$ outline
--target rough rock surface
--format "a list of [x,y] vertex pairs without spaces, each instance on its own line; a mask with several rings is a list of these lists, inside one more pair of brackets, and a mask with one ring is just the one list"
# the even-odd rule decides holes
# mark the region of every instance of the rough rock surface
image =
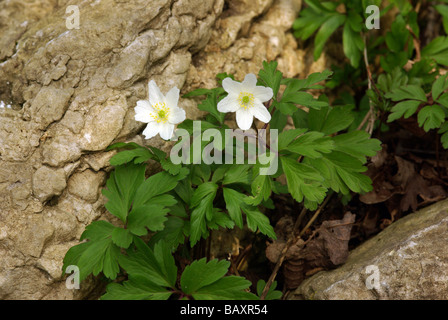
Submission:
[[[67,249],[76,244],[86,225],[98,218],[109,219],[104,207],[104,199],[100,191],[111,168],[108,161],[114,153],[103,150],[111,143],[118,141],[134,141],[162,147],[167,146],[159,137],[145,142],[140,134],[145,125],[134,120],[134,108],[136,101],[147,97],[147,82],[153,78],[164,92],[176,84],[184,93],[199,86],[210,87],[215,85],[215,74],[222,72],[232,73],[241,81],[245,73],[258,71],[263,60],[278,59],[280,68],[286,76],[306,76],[308,72],[321,71],[327,66],[325,55],[315,63],[305,50],[299,49],[289,29],[300,8],[300,0],[205,0],[137,0],[133,1],[101,0],[92,1],[60,0],[25,1],[12,0],[0,2],[0,106],[0,166],[0,299],[78,299],[86,297],[95,285],[92,281],[83,283],[80,290],[67,290],[61,270],[63,258]],[[66,20],[72,13],[65,11],[70,4],[78,6],[80,14],[80,29],[67,29]],[[180,106],[186,109],[188,119],[202,116],[195,99],[181,99]]]
[[307,299],[370,300],[374,299],[421,300],[427,299],[438,300],[448,300],[448,252],[446,244],[448,243],[448,199],[431,206],[402,218],[374,237],[364,243],[353,251],[344,265],[332,271],[321,272],[304,281],[289,298],[292,299]]

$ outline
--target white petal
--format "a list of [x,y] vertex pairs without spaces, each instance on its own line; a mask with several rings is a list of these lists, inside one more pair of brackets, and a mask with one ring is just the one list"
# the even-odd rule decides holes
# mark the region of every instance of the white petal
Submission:
[[255,87],[257,83],[257,79],[255,75],[251,73],[250,73],[246,75],[244,80],[242,83],[242,87],[244,91],[248,91],[251,92]]
[[241,83],[233,80],[229,77],[227,78],[226,78],[222,81],[222,85],[225,91],[229,93],[229,94],[238,95],[241,91],[242,86]]
[[240,107],[238,103],[237,98],[232,95],[229,95],[223,99],[218,103],[217,107],[218,111],[223,113],[232,112],[236,112]]
[[186,114],[184,109],[177,107],[175,108],[170,108],[170,113],[168,117],[168,122],[172,124],[178,124],[182,122],[186,119]]
[[178,103],[180,90],[176,87],[174,87],[170,89],[166,95],[165,99],[167,106],[168,107],[170,108],[177,107]]
[[255,118],[265,123],[268,123],[271,119],[271,115],[268,110],[263,104],[259,103],[255,103],[254,107],[253,107],[249,109]]
[[252,91],[253,95],[262,102],[265,102],[270,100],[273,96],[273,92],[272,88],[268,87],[260,86],[256,86]]
[[155,82],[154,80],[151,80],[148,85],[149,93],[149,101],[151,105],[154,105],[160,102],[164,102],[166,100],[165,99],[159,88]]
[[147,123],[153,120],[151,116],[151,114],[154,110],[153,109],[147,100],[139,100],[138,102],[137,100],[137,105],[134,109],[135,113],[135,120],[138,121],[142,122]]
[[174,130],[174,124],[170,124],[168,121],[167,123],[163,123],[159,124],[160,130],[159,135],[160,133],[161,138],[165,140],[169,140],[172,138]]
[[158,134],[160,130],[160,125],[156,122],[154,121],[149,123],[145,129],[144,128],[143,135],[145,135],[145,139],[149,139],[153,137]]
[[236,121],[239,128],[243,130],[249,130],[252,125],[253,120],[253,116],[250,110],[248,109],[241,108],[236,111]]

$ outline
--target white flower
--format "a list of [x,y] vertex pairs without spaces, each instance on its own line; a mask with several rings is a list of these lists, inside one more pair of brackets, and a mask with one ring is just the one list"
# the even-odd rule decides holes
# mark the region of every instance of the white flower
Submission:
[[165,140],[169,140],[173,135],[175,125],[180,123],[185,120],[186,116],[184,109],[178,107],[179,94],[180,90],[176,87],[171,88],[165,96],[162,94],[155,81],[151,80],[148,85],[149,91],[149,100],[141,100],[137,101],[137,106],[134,108],[135,112],[135,120],[146,123],[149,123],[143,132],[146,139],[151,138],[158,134]]
[[218,111],[225,113],[230,112],[236,112],[236,122],[240,129],[247,130],[251,127],[254,117],[267,124],[271,120],[271,115],[263,103],[270,100],[273,96],[273,91],[270,87],[257,86],[257,77],[253,74],[247,74],[243,82],[239,82],[235,81],[230,78],[225,78],[222,83],[223,88],[229,95],[219,102],[217,107]]

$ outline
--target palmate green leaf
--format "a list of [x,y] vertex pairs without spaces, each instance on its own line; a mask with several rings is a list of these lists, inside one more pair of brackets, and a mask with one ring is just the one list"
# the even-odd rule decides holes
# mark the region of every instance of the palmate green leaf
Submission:
[[[315,99],[312,95],[306,92],[300,91],[296,92],[292,92],[282,96],[281,103],[292,103],[304,106],[309,108],[318,109],[328,106],[328,102]],[[296,110],[291,108],[291,110],[287,109],[289,113],[284,113],[287,114],[291,114],[295,112],[295,111]]]
[[364,50],[364,43],[361,36],[359,32],[354,31],[351,27],[350,24],[346,23],[343,29],[343,49],[344,53],[349,59],[351,64],[354,68],[358,68],[360,60],[362,55],[362,51]]
[[164,224],[164,229],[161,231],[154,234],[151,238],[149,242],[150,246],[160,241],[164,242],[175,249],[181,244],[185,243],[185,239],[189,234],[189,222],[179,217],[175,216],[169,216]]
[[133,241],[133,237],[129,230],[118,227],[117,227],[112,231],[111,236],[111,238],[113,242],[113,243],[122,248],[127,249]]
[[443,94],[435,101],[446,108],[448,108],[448,92]]
[[406,100],[396,104],[396,105],[392,107],[391,112],[388,117],[387,122],[391,122],[396,120],[402,117],[407,118],[408,118],[414,114],[417,110],[419,106],[422,102],[421,101],[413,100]]
[[441,137],[440,137],[442,145],[445,149],[448,149],[448,122],[445,122],[440,128],[438,131],[439,134],[441,134]]
[[301,202],[306,198],[312,201],[321,203],[325,197],[327,189],[322,185],[323,179],[318,171],[305,164],[295,161],[297,160],[286,157],[281,157],[281,163],[287,180],[288,190],[296,201]]
[[194,208],[191,213],[190,220],[190,240],[191,246],[194,246],[201,237],[207,233],[206,220],[212,220],[213,210],[213,201],[215,197],[218,187],[219,186],[211,182],[200,184],[200,186],[194,191],[191,201],[191,208]]
[[389,92],[385,94],[385,97],[394,101],[399,101],[408,99],[417,100],[425,102],[427,101],[426,95],[424,91],[420,86],[416,85],[404,85]]
[[81,237],[81,240],[89,239],[90,241],[82,243],[69,249],[65,256],[63,270],[69,265],[76,265],[80,271],[80,280],[83,281],[89,274],[98,275],[101,271],[108,278],[112,280],[115,279],[119,271],[118,262],[118,257],[120,253],[119,247],[112,242],[112,237],[116,227],[105,221],[95,221],[87,226]]
[[164,194],[170,191],[176,187],[178,183],[178,177],[169,174],[169,173],[163,171],[158,173],[151,176],[142,183],[141,184],[136,191],[133,206],[135,208],[141,207],[147,203],[153,198],[159,195]]
[[424,47],[422,49],[421,53],[422,57],[426,57],[432,59],[433,59],[439,64],[446,66],[448,66],[448,37],[437,37]]
[[327,18],[320,28],[316,35],[314,43],[315,48],[314,49],[314,60],[318,60],[323,50],[324,46],[328,39],[346,20],[346,16],[338,13],[334,13],[334,14],[327,16]]
[[269,218],[258,210],[256,207],[248,206],[242,206],[242,209],[246,216],[246,220],[248,228],[254,232],[258,230],[263,234],[271,238],[272,239],[276,239],[276,235],[274,230],[270,223]]
[[164,222],[168,219],[166,216],[169,210],[160,205],[151,204],[147,204],[133,209],[129,214],[128,218],[128,222],[127,226],[130,232],[138,236],[145,236],[148,232],[147,228],[152,231],[158,231],[163,230],[164,226]]
[[258,76],[263,85],[270,87],[273,91],[273,98],[275,101],[280,87],[281,81],[283,76],[281,72],[277,70],[278,62],[276,61],[266,62],[268,61],[263,61],[263,69],[260,70]]
[[231,218],[239,228],[243,228],[243,221],[241,207],[244,201],[245,195],[233,189],[227,188],[223,188],[223,196],[226,204],[226,208]]
[[126,256],[122,254],[119,258],[119,264],[127,272],[130,277],[135,276],[141,276],[147,280],[147,282],[162,287],[174,288],[176,283],[177,275],[177,268],[175,264],[174,259],[171,253],[171,247],[162,241],[155,244],[152,250],[141,238],[137,238],[134,242],[136,249],[129,249]]
[[316,158],[320,157],[322,153],[327,153],[332,151],[334,147],[334,143],[330,137],[325,137],[323,133],[314,131],[308,132],[300,136],[292,142],[288,144],[289,145],[282,150],[287,150],[294,153],[312,158]]
[[437,105],[428,105],[420,110],[417,117],[418,122],[421,127],[427,132],[432,129],[439,128],[445,120],[445,113],[441,106]]
[[436,5],[435,8],[442,16],[443,18],[443,25],[445,33],[448,34],[448,5]]
[[132,161],[136,164],[142,163],[154,157],[153,155],[148,149],[141,147],[142,148],[138,148],[130,150],[125,150],[120,152],[113,156],[110,160],[110,164],[114,166],[116,166],[124,164]]
[[225,185],[236,183],[250,184],[251,178],[251,173],[250,171],[251,165],[240,164],[238,165],[234,165],[229,168],[226,172],[223,179],[222,184]]
[[366,162],[366,157],[371,157],[375,155],[381,148],[381,141],[375,139],[371,139],[369,134],[364,131],[358,131],[358,130],[334,136],[333,139],[335,146],[334,150],[340,151],[358,159],[362,163]]
[[331,107],[327,106],[329,107],[324,107],[319,110],[311,109],[309,111],[308,117],[309,129],[312,131],[318,131],[328,135],[347,129],[354,120],[354,114],[348,108],[344,107]]
[[432,86],[432,94],[433,100],[437,100],[443,92],[447,89],[448,89],[448,83],[447,78],[448,74],[443,75],[445,76],[439,76]]
[[[324,155],[324,163],[328,168],[327,172],[323,171],[322,173],[326,179],[332,179],[331,187],[334,191],[344,193],[342,194],[347,194],[349,190],[359,193],[362,192],[369,192],[372,188],[370,178],[362,173],[368,169],[362,165],[361,161],[345,153],[337,151],[333,151],[332,153]],[[313,161],[312,166],[316,168],[316,164]],[[321,159],[317,159],[317,162]]]
[[180,282],[182,291],[197,300],[248,299],[256,299],[256,295],[244,291],[250,287],[251,282],[241,277],[231,276],[225,277],[226,272],[227,273],[230,266],[230,262],[223,260],[219,261],[215,259],[208,262],[207,263],[205,258],[195,261],[188,266],[187,266],[182,274]]
[[234,221],[233,221],[229,215],[217,208],[213,208],[213,213],[211,219],[206,222],[207,223],[207,227],[210,229],[218,230],[220,226],[221,227],[227,229],[233,229],[235,225]]
[[160,286],[155,285],[152,283],[147,281],[146,277],[138,276],[131,276],[130,280],[123,282],[123,284],[114,283],[110,283],[107,287],[107,292],[99,299],[104,300],[166,300],[172,295],[172,291]]
[[254,206],[259,205],[263,201],[267,201],[270,197],[272,192],[271,179],[266,175],[259,175],[252,181],[251,188],[252,196],[247,197],[243,200],[248,204]]
[[145,166],[129,163],[121,166],[117,166],[110,176],[106,183],[107,189],[103,189],[102,192],[108,199],[108,201],[105,205],[106,209],[125,223],[130,208],[134,198],[136,191],[143,182],[145,177]]
[[198,105],[198,109],[210,113],[219,123],[223,124],[225,116],[225,113],[223,113],[219,112],[217,108],[218,98],[220,91],[214,90],[212,90],[210,94],[208,94],[206,98],[199,104]]
[[128,274],[129,280],[120,285],[120,284],[113,283],[108,285],[106,294],[101,298],[104,300],[127,299],[168,299],[172,293],[167,288],[175,288],[177,273],[177,269],[169,246],[163,242],[156,243],[153,250],[146,245],[141,239],[137,238],[135,242],[137,248],[128,250],[128,256],[120,255],[119,260],[120,265]]

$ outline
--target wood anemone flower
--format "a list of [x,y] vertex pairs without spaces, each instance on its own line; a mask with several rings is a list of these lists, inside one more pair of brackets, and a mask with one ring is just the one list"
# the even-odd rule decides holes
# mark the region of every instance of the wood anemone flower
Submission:
[[138,100],[135,109],[135,120],[140,122],[149,123],[143,132],[145,139],[149,139],[159,134],[162,139],[169,140],[172,138],[175,126],[185,120],[186,116],[185,110],[179,107],[178,106],[179,94],[180,90],[176,87],[171,88],[164,97],[154,80],[151,80],[148,85],[149,91],[149,100]]
[[223,113],[232,112],[236,112],[236,121],[239,128],[243,130],[248,130],[252,125],[254,117],[263,122],[268,123],[271,119],[271,115],[263,103],[270,100],[273,96],[273,90],[269,87],[257,86],[257,77],[253,74],[247,74],[242,82],[235,81],[230,78],[225,78],[222,83],[223,88],[229,95],[218,103],[217,110]]

